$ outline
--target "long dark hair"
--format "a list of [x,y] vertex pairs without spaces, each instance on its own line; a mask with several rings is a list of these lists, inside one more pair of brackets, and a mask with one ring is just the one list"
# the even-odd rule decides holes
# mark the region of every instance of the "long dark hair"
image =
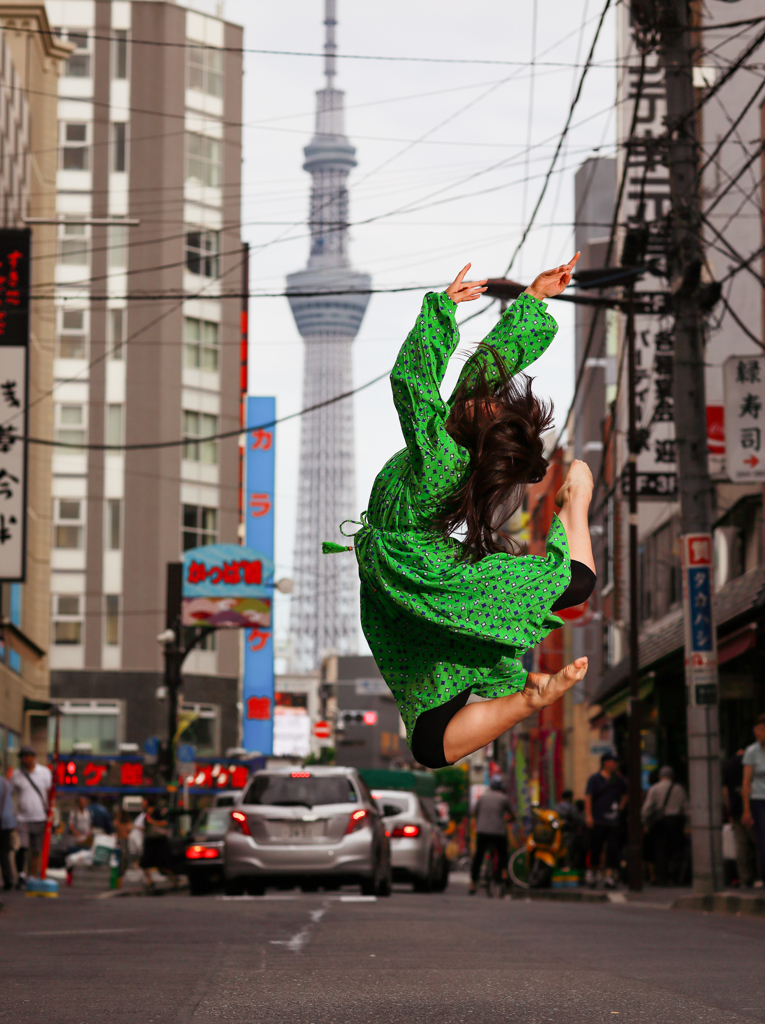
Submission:
[[[512,377],[498,352],[490,345],[482,345],[474,361],[476,368],[461,384],[456,392],[446,428],[455,441],[470,452],[470,473],[462,485],[431,520],[435,528],[448,535],[465,527],[463,541],[469,556],[478,559],[493,553],[519,550],[508,537],[497,535],[498,528],[520,507],[526,484],[541,481],[547,470],[542,434],[552,425],[553,405],[537,398],[532,391],[532,379],[527,376]],[[489,362],[497,372],[490,381],[487,374]]]

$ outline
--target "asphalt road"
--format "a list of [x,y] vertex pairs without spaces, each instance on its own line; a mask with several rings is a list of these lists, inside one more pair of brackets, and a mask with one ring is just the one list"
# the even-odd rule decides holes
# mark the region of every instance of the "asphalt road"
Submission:
[[185,894],[105,899],[68,894],[57,900],[31,899],[13,893],[0,914],[0,1020],[22,1024],[217,1024],[225,1021],[252,1024],[475,1024],[479,1022],[665,1024],[765,1022],[765,921],[633,905],[567,904],[468,897],[464,885],[452,885],[444,895],[417,895],[401,888],[389,899],[364,899],[352,894],[272,894],[262,898],[191,897]]

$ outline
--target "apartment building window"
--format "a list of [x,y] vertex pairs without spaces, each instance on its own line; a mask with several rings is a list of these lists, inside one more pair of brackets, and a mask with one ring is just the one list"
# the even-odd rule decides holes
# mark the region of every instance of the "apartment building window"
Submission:
[[59,247],[58,256],[59,262],[66,265],[87,267],[89,260],[89,227],[84,223],[75,219],[71,219],[60,223],[58,228],[59,236]]
[[122,526],[122,501],[119,499],[107,499],[106,505],[105,544],[106,549],[113,551],[121,550],[122,544],[121,528]]
[[63,359],[86,359],[86,310],[78,310],[60,309],[58,312],[57,357]]
[[192,411],[184,410],[183,417],[183,428],[185,441],[183,459],[210,464],[217,464],[217,441],[209,438],[218,432],[218,418],[214,415]]
[[80,645],[82,641],[83,626],[82,607],[82,598],[78,595],[53,595],[53,641],[55,645]]
[[217,48],[188,44],[188,87],[219,98],[223,97],[223,52]]
[[54,545],[55,549],[80,550],[84,547],[84,502],[76,499],[62,499],[54,499]]
[[60,167],[64,170],[87,171],[89,167],[90,126],[87,122],[60,122]]
[[63,76],[70,77],[87,78],[91,76],[91,53],[89,33],[87,29],[55,29],[54,34],[64,39],[75,46],[75,50],[65,62]]
[[639,550],[641,617],[644,621],[662,617],[681,601],[681,585],[678,519],[674,517],[655,532],[642,540]]
[[127,124],[124,122],[113,122],[111,126],[112,134],[112,170],[115,172],[125,172],[127,168],[126,152],[127,144]]
[[184,551],[209,544],[217,543],[217,509],[192,505],[183,505],[183,523],[182,538]]
[[196,133],[186,133],[186,179],[208,186],[218,187],[221,183],[221,142],[216,139]]
[[124,404],[109,404],[106,409],[106,445],[119,446],[123,444],[124,432]]
[[128,229],[127,225],[116,223],[112,223],[108,229],[108,262],[110,268],[125,268],[127,265],[127,247]]
[[83,404],[65,403],[56,403],[54,409],[55,440],[73,446],[60,449],[61,453],[68,454],[76,453],[83,450],[77,446],[84,445],[86,438],[86,408]]
[[185,363],[186,367],[211,371],[218,371],[218,323],[206,321],[195,318],[186,317],[184,321]]
[[123,350],[125,339],[125,332],[126,310],[121,309],[109,309],[108,314],[109,336],[108,340],[109,344],[109,358],[113,360],[123,360]]
[[120,600],[119,595],[105,595],[105,622],[104,637],[106,646],[118,646],[120,641],[119,636],[119,622]]
[[114,79],[123,80],[128,78],[128,31],[123,29],[113,31],[113,55],[112,76]]
[[[62,753],[68,754],[72,752],[76,743],[90,743],[92,755],[117,754],[120,736],[121,702],[114,700],[64,700],[57,702],[62,713],[60,719],[60,749]],[[55,718],[51,714],[48,725],[48,749],[54,749],[56,725]]]
[[219,231],[197,229],[188,231],[186,235],[186,267],[189,272],[203,276],[217,278],[219,273]]

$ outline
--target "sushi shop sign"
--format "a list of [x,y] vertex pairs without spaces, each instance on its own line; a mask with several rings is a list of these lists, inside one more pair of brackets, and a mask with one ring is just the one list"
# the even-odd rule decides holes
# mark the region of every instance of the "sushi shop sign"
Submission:
[[217,544],[190,549],[183,554],[182,624],[186,626],[199,626],[213,628],[270,628],[274,569],[273,562],[259,551],[233,544]]

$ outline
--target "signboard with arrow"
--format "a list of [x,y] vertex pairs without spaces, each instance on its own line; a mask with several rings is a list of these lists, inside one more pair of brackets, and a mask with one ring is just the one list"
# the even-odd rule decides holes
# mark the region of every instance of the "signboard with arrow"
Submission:
[[729,479],[734,482],[757,482],[765,479],[765,357],[747,356],[729,356],[724,365],[725,426],[726,446],[726,468]]

